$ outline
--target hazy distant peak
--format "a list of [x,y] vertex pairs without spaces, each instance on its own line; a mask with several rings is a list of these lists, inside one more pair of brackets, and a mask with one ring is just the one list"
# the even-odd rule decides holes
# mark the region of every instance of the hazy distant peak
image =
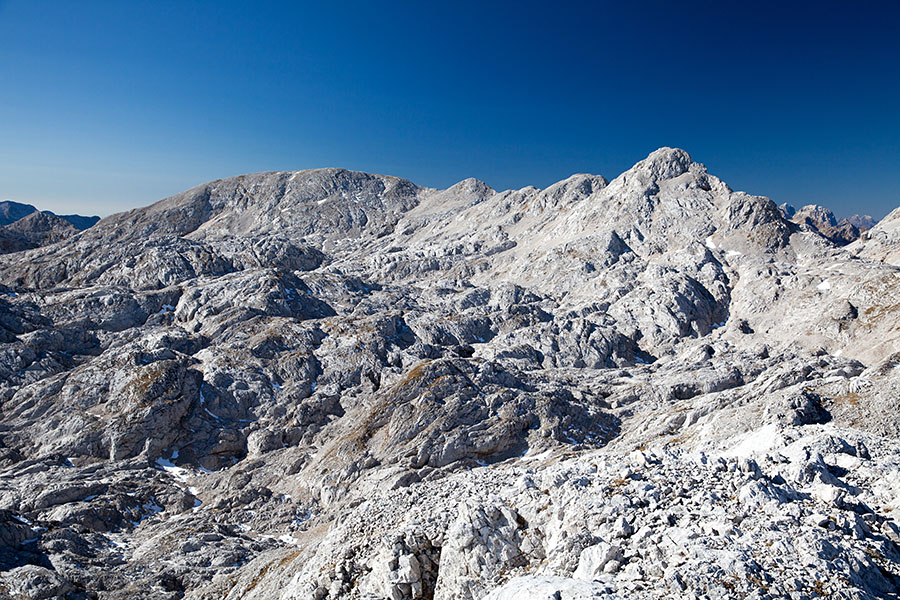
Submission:
[[35,207],[30,205],[24,204],[9,200],[0,202],[0,226],[4,226],[16,221],[38,210]]
[[876,225],[878,221],[869,215],[854,214],[846,218],[846,221],[858,228],[861,232],[870,229]]

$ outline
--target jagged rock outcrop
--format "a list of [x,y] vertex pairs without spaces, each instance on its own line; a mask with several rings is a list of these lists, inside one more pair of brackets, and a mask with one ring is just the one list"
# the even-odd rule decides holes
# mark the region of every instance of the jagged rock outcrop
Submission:
[[473,178],[439,191],[400,179],[335,169],[246,175],[210,182],[142,209],[114,215],[77,234],[46,242],[0,258],[0,597],[395,599],[629,598],[835,595],[848,598],[895,597],[900,589],[900,530],[896,393],[900,386],[897,286],[900,282],[893,214],[847,247],[830,227],[829,213],[810,209],[806,226],[790,220],[769,199],[734,191],[681,149],[662,148],[613,180],[579,173],[546,189],[496,190]]

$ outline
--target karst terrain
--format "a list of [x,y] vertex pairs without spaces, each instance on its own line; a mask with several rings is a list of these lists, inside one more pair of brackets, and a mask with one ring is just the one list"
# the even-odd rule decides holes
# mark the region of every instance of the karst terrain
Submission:
[[900,576],[900,209],[878,222],[836,219],[821,207],[779,208],[770,199],[733,190],[682,150],[662,147],[613,180],[579,173],[548,188],[498,191],[473,178],[439,191],[396,178],[337,169],[258,173],[214,181],[140,209],[114,215],[86,228],[33,210],[0,229],[0,406],[0,599],[553,600],[695,598],[899,598]]

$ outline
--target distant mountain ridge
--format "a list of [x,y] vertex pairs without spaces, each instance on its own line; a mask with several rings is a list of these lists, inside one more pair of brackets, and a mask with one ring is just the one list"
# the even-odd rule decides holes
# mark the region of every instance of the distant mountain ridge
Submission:
[[0,203],[0,255],[32,249],[60,241],[91,227],[100,220],[98,216],[66,215],[57,215],[50,211],[40,211],[34,206],[7,200]]
[[[0,226],[6,226],[33,213],[38,212],[38,209],[33,205],[21,203],[9,200],[0,202]],[[96,224],[100,219],[98,216],[85,216],[76,214],[66,215],[57,215],[51,211],[39,211],[57,217],[69,222],[69,223],[78,230],[84,230]]]
[[837,245],[842,246],[850,243],[859,238],[861,233],[873,227],[877,222],[874,218],[868,215],[855,214],[849,217],[838,220],[830,209],[814,204],[806,205],[798,209],[789,204],[785,203],[778,207],[784,218],[799,225],[804,225],[816,231]]

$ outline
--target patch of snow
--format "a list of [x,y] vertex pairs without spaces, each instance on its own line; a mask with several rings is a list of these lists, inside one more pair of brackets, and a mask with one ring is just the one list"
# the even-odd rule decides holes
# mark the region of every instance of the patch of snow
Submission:
[[705,240],[705,243],[706,247],[712,250],[716,250],[717,248],[716,244],[712,241],[712,236],[708,236]]
[[290,545],[295,545],[293,546],[299,545],[299,541],[295,538],[288,534],[283,534],[278,539],[283,542]]
[[164,304],[160,310],[155,313],[153,313],[153,316],[162,315],[167,313],[172,312],[175,310],[175,306],[168,304]]
[[819,284],[817,285],[817,289],[821,291],[825,291],[831,289],[831,285],[829,281],[828,280],[824,280]]
[[553,452],[549,449],[537,454],[531,454],[531,448],[522,456],[521,460],[530,461],[534,461],[543,460],[550,457]]
[[726,257],[730,257],[741,256],[742,252],[737,251],[733,250],[730,250],[726,252]]
[[174,465],[170,460],[162,458],[156,458],[156,466],[178,480],[184,482],[190,475],[189,471],[181,467]]
[[137,520],[132,521],[133,526],[137,527],[144,521],[150,518],[163,512],[165,510],[154,501],[152,501],[142,505],[141,508],[148,512]]
[[739,457],[746,458],[758,453],[766,452],[772,449],[779,440],[779,432],[776,424],[772,423],[744,435],[740,441],[722,454],[726,456]]

